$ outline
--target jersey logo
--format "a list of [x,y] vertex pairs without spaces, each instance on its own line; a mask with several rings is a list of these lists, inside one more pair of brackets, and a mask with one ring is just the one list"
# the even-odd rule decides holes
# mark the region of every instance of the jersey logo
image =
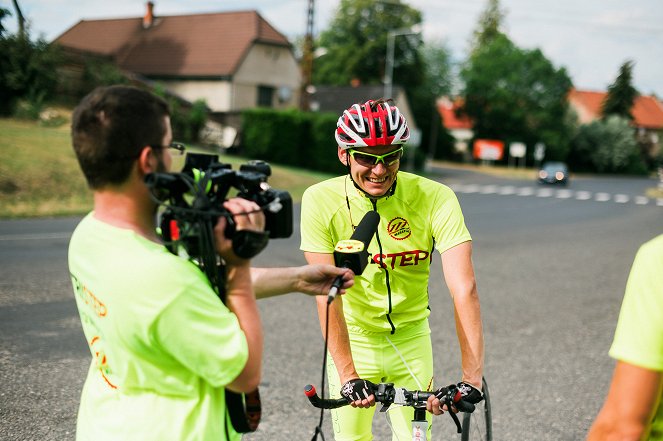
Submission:
[[396,240],[403,240],[408,238],[411,234],[411,229],[407,220],[401,217],[395,217],[388,223],[387,227],[387,231],[390,237]]

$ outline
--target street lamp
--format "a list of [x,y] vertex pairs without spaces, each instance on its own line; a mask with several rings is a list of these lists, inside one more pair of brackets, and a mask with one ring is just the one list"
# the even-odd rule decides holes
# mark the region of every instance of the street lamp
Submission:
[[393,71],[394,63],[394,52],[395,40],[396,36],[413,35],[421,33],[421,26],[418,24],[411,27],[393,30],[388,32],[387,43],[386,65],[385,70],[384,98],[386,99],[391,98],[392,90]]

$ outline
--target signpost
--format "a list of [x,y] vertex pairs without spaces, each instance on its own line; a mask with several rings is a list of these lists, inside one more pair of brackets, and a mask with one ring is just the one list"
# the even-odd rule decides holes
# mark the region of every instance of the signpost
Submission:
[[475,159],[480,159],[486,161],[493,161],[502,159],[504,152],[504,142],[498,140],[478,139],[474,141],[473,150],[473,155]]
[[509,153],[510,157],[509,160],[509,165],[511,165],[511,158],[516,158],[516,168],[518,165],[518,158],[522,158],[521,164],[524,168],[526,160],[525,159],[527,149],[525,144],[521,142],[512,142],[509,146]]
[[534,158],[537,163],[537,165],[541,165],[540,164],[543,159],[545,155],[545,146],[546,145],[541,142],[535,143]]

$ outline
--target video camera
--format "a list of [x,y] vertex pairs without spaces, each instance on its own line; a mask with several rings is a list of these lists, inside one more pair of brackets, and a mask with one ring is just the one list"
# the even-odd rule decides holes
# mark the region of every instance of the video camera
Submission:
[[219,163],[217,155],[188,153],[181,173],[150,173],[145,178],[146,184],[159,204],[165,207],[160,223],[161,233],[168,249],[175,254],[181,254],[182,247],[190,257],[201,262],[205,260],[204,253],[209,252],[209,244],[213,242],[211,230],[220,216],[225,216],[229,223],[225,233],[227,238],[233,238],[235,231],[232,215],[222,206],[232,188],[238,189],[236,196],[253,201],[264,211],[266,220],[265,231],[269,233],[269,238],[289,238],[293,231],[293,217],[292,198],[287,191],[272,189],[266,181],[271,174],[271,167],[267,162],[255,160],[241,165],[238,171],[232,170],[231,164]]

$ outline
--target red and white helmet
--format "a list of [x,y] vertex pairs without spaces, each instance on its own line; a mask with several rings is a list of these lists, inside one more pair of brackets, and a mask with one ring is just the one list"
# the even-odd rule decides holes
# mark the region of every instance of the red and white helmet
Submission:
[[397,107],[380,100],[376,101],[370,100],[362,104],[355,104],[345,111],[338,119],[335,137],[338,144],[342,149],[367,147],[371,146],[403,144],[409,139],[410,133],[406,120]]

